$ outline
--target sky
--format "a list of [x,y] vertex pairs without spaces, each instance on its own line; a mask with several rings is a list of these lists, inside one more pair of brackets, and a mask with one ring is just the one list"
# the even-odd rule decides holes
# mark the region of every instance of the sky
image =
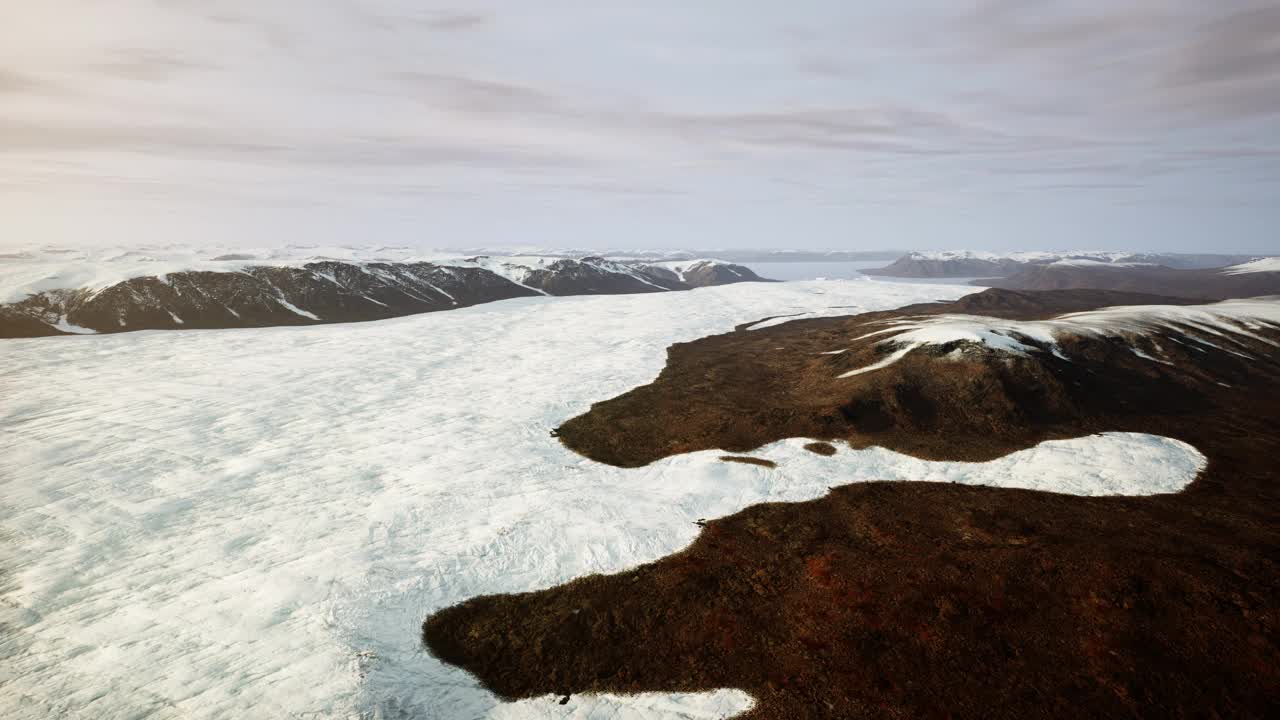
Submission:
[[290,243],[471,247],[524,246],[592,248],[1103,249],[1280,253],[1280,5],[1272,0],[971,0],[715,0],[438,2],[417,0],[0,0],[0,247],[184,243],[256,246]]

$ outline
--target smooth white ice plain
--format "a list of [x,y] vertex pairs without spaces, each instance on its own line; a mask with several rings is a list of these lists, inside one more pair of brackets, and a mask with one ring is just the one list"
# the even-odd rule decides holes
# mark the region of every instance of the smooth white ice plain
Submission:
[[502,704],[464,672],[442,665],[419,647],[419,625],[430,612],[475,595],[540,589],[592,572],[613,572],[663,557],[693,540],[696,519],[725,516],[757,502],[812,499],[836,483],[895,478],[993,484],[1087,494],[1171,492],[1191,481],[1204,460],[1192,447],[1154,436],[1112,434],[1043,445],[987,464],[929,463],[875,448],[826,458],[802,451],[800,441],[777,442],[755,453],[778,461],[777,470],[719,462],[716,451],[686,455],[628,471],[598,464],[565,450],[548,431],[596,402],[653,379],[665,361],[665,347],[773,314],[845,314],[960,296],[975,288],[859,281],[733,285],[680,293],[604,297],[528,298],[375,323],[224,331],[168,331],[4,341],[0,354],[0,718],[32,718],[716,718],[744,711],[751,699],[738,690],[682,695],[576,696],[564,707],[551,697]]

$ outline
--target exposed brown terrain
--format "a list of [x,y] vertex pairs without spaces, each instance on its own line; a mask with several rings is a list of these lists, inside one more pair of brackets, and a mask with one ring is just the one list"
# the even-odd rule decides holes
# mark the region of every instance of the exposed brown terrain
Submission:
[[982,286],[1019,290],[1097,289],[1213,300],[1280,294],[1280,272],[1225,273],[1220,269],[1180,269],[1158,266],[1090,266],[1049,265],[1027,267],[1007,277],[981,281]]
[[829,443],[825,442],[812,442],[804,445],[805,449],[816,454],[827,456],[834,456],[837,452],[837,448]]
[[949,312],[1027,319],[1154,298],[1094,292],[1017,293],[994,290],[953,302],[843,318],[797,321],[756,331],[742,330],[671,347],[667,367],[653,383],[599,404],[560,428],[561,441],[586,456],[619,465],[641,465],[667,455],[712,447],[741,453],[786,436],[881,446],[931,459],[987,460],[1052,438],[1109,430],[1155,433],[1190,442],[1209,458],[1208,469],[1185,491],[1172,495],[1094,498],[972,486],[900,482],[851,484],[811,502],[761,505],[707,523],[695,543],[680,553],[617,575],[586,577],[546,591],[476,598],[435,614],[424,623],[423,640],[436,656],[471,671],[491,690],[507,698],[590,692],[690,691],[735,686],[758,699],[752,718],[1273,717],[1280,708],[1280,484],[1274,461],[1280,446],[1275,424],[1280,398],[1280,327],[1262,323],[1251,337],[1218,338],[1218,349],[1177,328],[1121,343],[1103,336],[1060,338],[1061,358],[1048,351],[1009,356],[971,343],[918,349],[879,371],[838,378],[885,355],[876,338],[853,340],[896,316]]

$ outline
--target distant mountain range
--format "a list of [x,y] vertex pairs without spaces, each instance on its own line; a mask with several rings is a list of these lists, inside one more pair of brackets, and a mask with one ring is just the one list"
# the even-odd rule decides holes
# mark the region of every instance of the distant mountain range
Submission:
[[962,277],[979,278],[1007,277],[1027,268],[1060,265],[1083,267],[1110,266],[1162,266],[1175,269],[1196,269],[1219,268],[1246,262],[1259,257],[1251,255],[1156,253],[1136,253],[1097,251],[1033,252],[1001,254],[975,251],[940,251],[936,252],[912,252],[902,256],[886,267],[862,271],[870,275],[918,278]]
[[[68,334],[127,332],[132,330],[255,327],[373,320],[451,309],[522,296],[648,293],[765,280],[744,266],[712,260],[671,260],[654,263],[609,260],[596,256],[578,258],[534,257],[479,257],[431,262],[357,262],[322,260],[297,264],[259,264],[255,255],[219,256],[185,269],[179,261],[127,257],[114,266],[106,262],[77,269],[13,273],[4,292],[12,301],[0,306],[0,337],[31,337]],[[73,277],[80,283],[38,289]],[[154,263],[156,272],[144,273]]]

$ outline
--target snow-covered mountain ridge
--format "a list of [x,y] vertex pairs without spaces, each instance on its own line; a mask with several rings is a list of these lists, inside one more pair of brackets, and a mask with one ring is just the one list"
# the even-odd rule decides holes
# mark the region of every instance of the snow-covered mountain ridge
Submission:
[[532,295],[581,295],[663,292],[763,280],[746,267],[713,260],[670,261],[655,263],[608,260],[600,257],[566,258],[528,256],[419,259],[405,256],[403,260],[373,259],[391,253],[363,254],[351,252],[340,260],[312,254],[310,262],[295,254],[260,255],[245,253],[201,257],[128,253],[102,258],[80,256],[64,264],[41,262],[34,258],[12,258],[0,288],[11,301],[0,306],[0,337],[26,337],[72,333],[100,333],[152,329],[255,327],[382,319]]
[[823,250],[611,250],[571,249],[529,246],[453,248],[436,248],[394,245],[311,245],[294,243],[271,247],[195,246],[185,244],[75,248],[46,245],[0,251],[0,303],[16,302],[42,291],[75,288],[99,289],[134,278],[184,271],[229,272],[260,266],[301,266],[312,262],[377,263],[432,263],[456,266],[463,258],[490,257],[501,262],[525,266],[546,265],[558,260],[597,257],[616,262],[684,266],[703,260],[725,263],[761,262],[866,261],[888,261],[900,256],[902,252]]

